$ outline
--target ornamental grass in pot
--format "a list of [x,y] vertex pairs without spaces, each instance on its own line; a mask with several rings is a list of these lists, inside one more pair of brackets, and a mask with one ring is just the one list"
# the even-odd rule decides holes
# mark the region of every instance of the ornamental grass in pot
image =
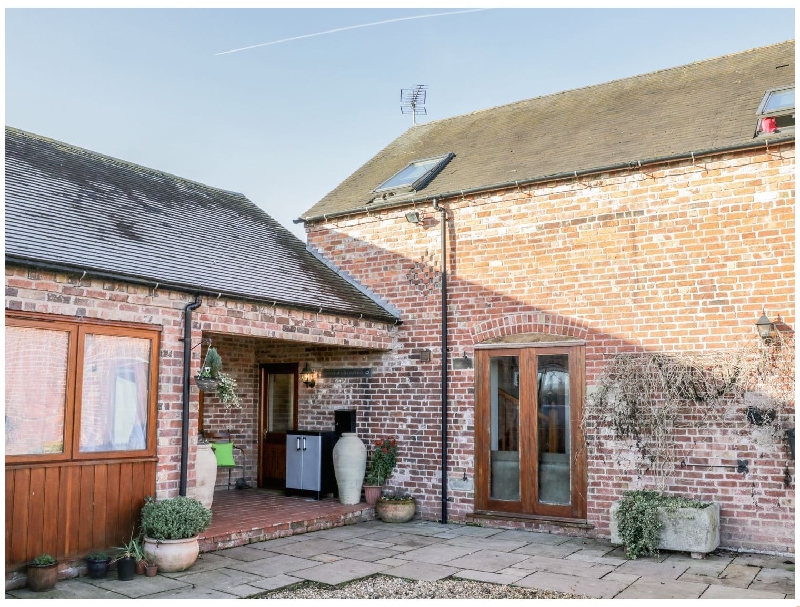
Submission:
[[376,440],[374,448],[368,466],[368,470],[364,486],[364,490],[366,502],[371,506],[375,506],[377,501],[381,494],[382,487],[392,474],[395,467],[398,450],[397,444],[395,439],[384,438]]
[[207,529],[211,522],[212,515],[210,510],[193,498],[180,496],[156,502],[152,497],[146,498],[141,514],[141,526],[144,539],[144,549],[161,572],[177,572],[186,570],[194,564],[199,553],[198,534]]

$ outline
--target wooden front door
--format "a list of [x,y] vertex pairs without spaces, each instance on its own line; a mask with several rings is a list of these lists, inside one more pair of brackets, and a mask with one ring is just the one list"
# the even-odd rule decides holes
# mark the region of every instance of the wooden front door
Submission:
[[272,364],[260,366],[260,399],[259,406],[260,428],[260,438],[258,487],[285,487],[286,455],[286,435],[288,431],[297,429],[298,371],[298,364]]
[[476,510],[480,511],[577,519],[584,519],[586,515],[585,484],[585,460],[580,423],[582,413],[584,370],[584,346],[548,347],[501,348],[476,351]]

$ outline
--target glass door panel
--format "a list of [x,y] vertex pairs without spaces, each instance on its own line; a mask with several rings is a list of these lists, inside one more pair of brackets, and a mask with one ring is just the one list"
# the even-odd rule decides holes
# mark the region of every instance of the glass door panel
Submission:
[[519,402],[519,356],[503,356],[490,358],[490,497],[494,500],[520,501],[520,493]]
[[538,433],[537,439],[538,489],[538,502],[546,504],[568,505],[571,501],[570,464],[571,460],[570,437],[570,383],[568,354],[540,355],[536,356],[537,380],[537,411]]

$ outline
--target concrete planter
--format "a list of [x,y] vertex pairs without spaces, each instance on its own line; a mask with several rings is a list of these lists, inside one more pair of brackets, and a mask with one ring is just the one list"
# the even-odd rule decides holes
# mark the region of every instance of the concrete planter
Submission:
[[189,569],[195,562],[199,554],[199,544],[197,535],[189,538],[174,540],[156,540],[146,536],[144,540],[144,550],[149,559],[156,564],[159,571],[166,572],[180,572]]
[[[664,508],[659,508],[659,515],[663,526],[658,548],[672,551],[689,552],[693,558],[703,558],[718,547],[720,542],[720,508],[718,503],[714,503],[706,508],[680,508],[673,512]],[[619,502],[615,502],[611,508],[611,535],[610,540],[613,544],[622,545],[623,543],[618,531],[617,512],[619,508]]]

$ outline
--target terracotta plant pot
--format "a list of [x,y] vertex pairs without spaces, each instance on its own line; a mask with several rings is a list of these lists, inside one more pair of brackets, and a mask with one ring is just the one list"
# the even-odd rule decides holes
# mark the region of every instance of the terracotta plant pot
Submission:
[[27,570],[27,585],[33,592],[43,592],[51,589],[56,585],[58,573],[58,564],[54,563],[49,565],[28,565]]
[[362,485],[366,468],[367,451],[365,445],[355,433],[343,433],[335,445],[333,451],[333,462],[340,503],[350,505],[360,503]]
[[194,564],[199,554],[199,545],[197,535],[190,538],[174,540],[156,540],[148,537],[144,537],[144,550],[157,566],[158,570],[166,573],[185,571]]
[[365,500],[367,504],[371,506],[375,506],[377,501],[380,497],[382,489],[382,486],[364,485],[364,490]]
[[139,575],[144,575],[147,564],[148,563],[144,560],[139,560],[136,564],[136,574]]
[[153,564],[148,564],[146,567],[145,573],[146,577],[153,577],[157,575],[158,568],[157,565]]
[[415,500],[412,498],[401,500],[390,500],[379,498],[376,503],[376,514],[382,521],[390,523],[403,523],[412,519],[415,513]]

